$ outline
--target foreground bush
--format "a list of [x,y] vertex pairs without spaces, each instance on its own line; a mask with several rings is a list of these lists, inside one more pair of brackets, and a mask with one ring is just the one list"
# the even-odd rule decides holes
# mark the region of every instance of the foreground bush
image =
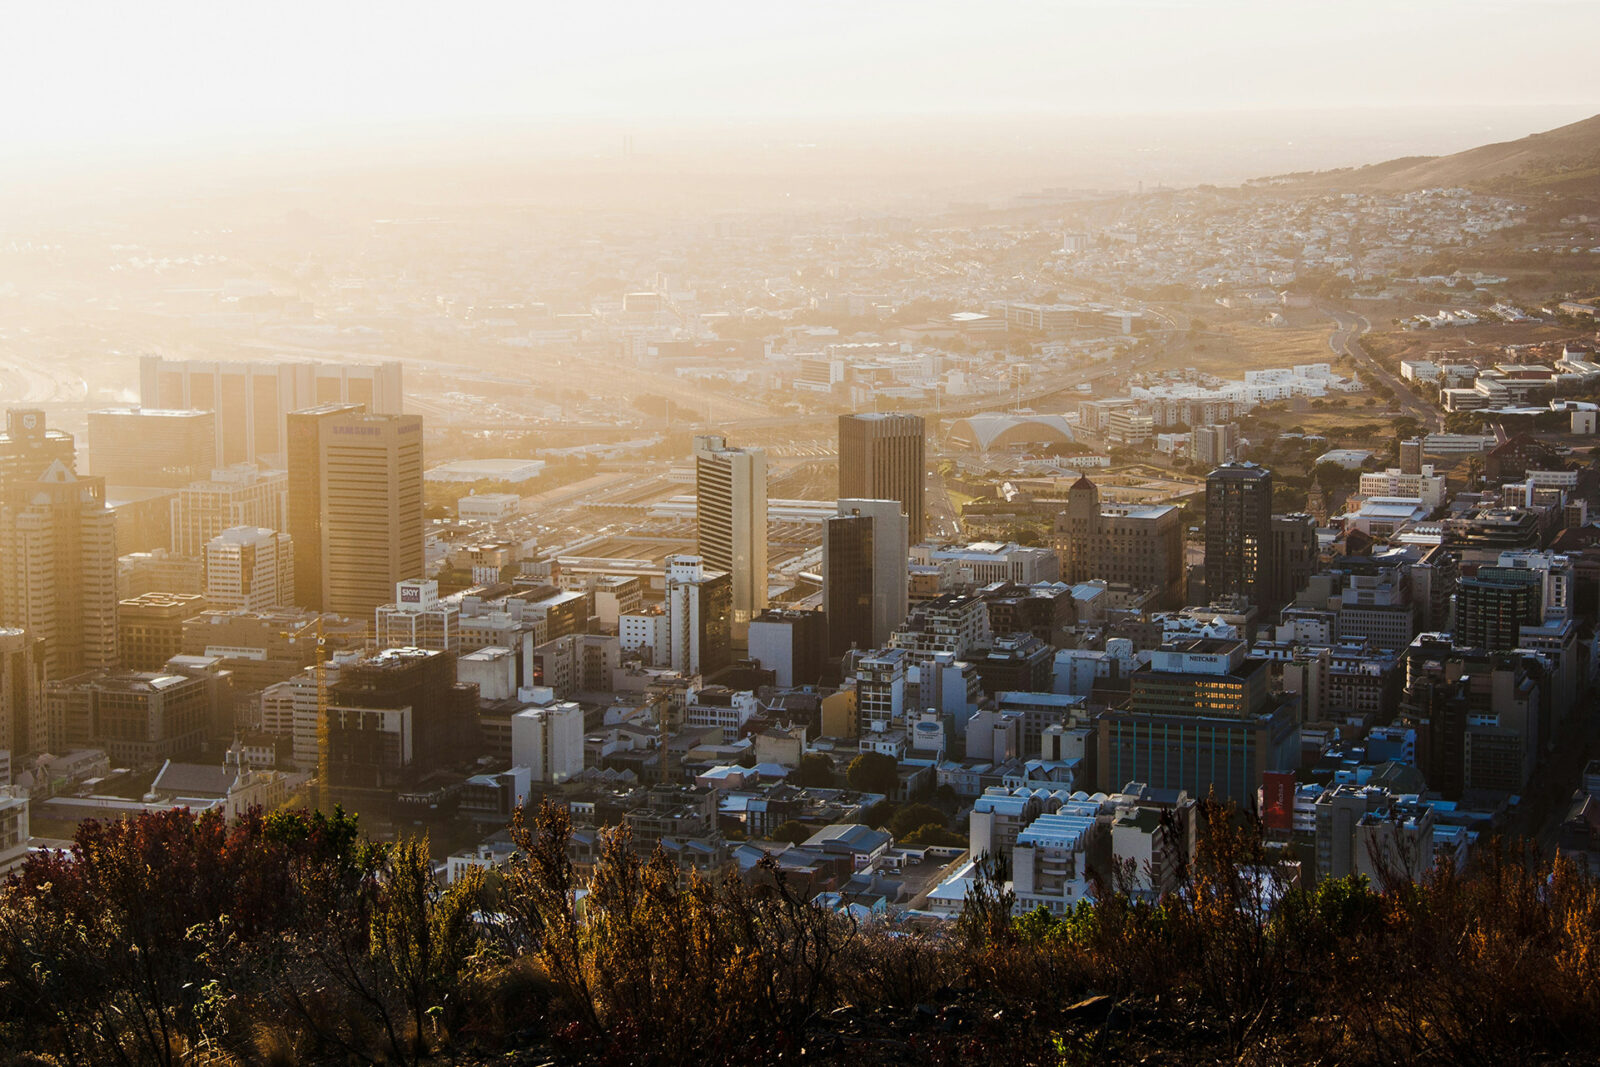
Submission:
[[1567,862],[1542,863],[1529,848],[1491,849],[1467,877],[1440,870],[1418,887],[1402,881],[1381,890],[1356,877],[1299,889],[1267,854],[1252,826],[1211,813],[1181,890],[1154,904],[1109,890],[1066,915],[1015,915],[999,871],[986,863],[959,924],[933,931],[858,925],[818,907],[770,861],[749,878],[708,879],[679,870],[661,853],[643,857],[622,829],[609,832],[593,873],[581,878],[566,856],[572,828],[563,810],[549,806],[513,827],[519,853],[491,888],[476,874],[440,890],[423,839],[373,847],[345,814],[253,813],[234,823],[175,811],[112,824],[84,823],[70,854],[34,859],[0,893],[0,1064],[458,1063],[734,1064],[779,1062],[888,1063],[1290,1062],[1451,1064],[1586,1061],[1600,1036],[1600,885]]

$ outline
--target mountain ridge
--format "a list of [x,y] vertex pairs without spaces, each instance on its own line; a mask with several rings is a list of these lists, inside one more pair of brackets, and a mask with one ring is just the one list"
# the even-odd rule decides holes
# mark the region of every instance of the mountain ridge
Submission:
[[1250,184],[1345,191],[1402,192],[1418,189],[1462,186],[1485,192],[1512,195],[1556,194],[1561,196],[1600,197],[1600,114],[1576,122],[1513,140],[1482,145],[1449,155],[1404,157],[1353,168],[1302,175],[1284,175],[1262,178]]

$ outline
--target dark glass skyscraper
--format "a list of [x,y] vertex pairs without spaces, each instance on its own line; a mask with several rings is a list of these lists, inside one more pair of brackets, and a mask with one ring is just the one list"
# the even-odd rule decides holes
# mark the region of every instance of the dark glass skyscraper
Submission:
[[1207,479],[1205,562],[1206,594],[1211,600],[1240,594],[1259,607],[1271,599],[1272,565],[1272,488],[1270,471],[1253,463],[1228,463],[1213,470]]
[[899,500],[908,522],[908,545],[920,543],[924,539],[925,457],[925,425],[922,416],[896,413],[842,414],[839,419],[839,499]]

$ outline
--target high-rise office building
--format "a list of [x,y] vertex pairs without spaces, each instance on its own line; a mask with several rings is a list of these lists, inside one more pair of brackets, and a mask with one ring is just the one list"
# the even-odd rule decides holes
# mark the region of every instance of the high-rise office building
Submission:
[[171,658],[182,653],[184,622],[204,612],[208,606],[204,598],[198,595],[149,592],[135,598],[122,600],[118,605],[117,626],[119,663],[125,670],[162,672]]
[[214,469],[181,489],[171,504],[172,551],[181,556],[194,558],[202,555],[208,542],[224,531],[238,527],[257,527],[280,531],[287,529],[287,495],[288,477],[286,471],[266,470],[245,462],[226,468]]
[[1316,520],[1309,514],[1298,513],[1271,516],[1270,580],[1268,595],[1270,607],[1277,608],[1289,603],[1306,587],[1319,562],[1320,549],[1316,531]]
[[905,549],[908,518],[898,500],[840,499],[838,505],[839,514],[825,520],[823,535],[823,603],[828,629],[827,647],[829,656],[838,656],[852,648],[882,648],[906,616],[908,604],[908,559]]
[[212,466],[223,467],[242,462],[262,462],[283,457],[287,451],[289,413],[332,403],[355,403],[378,415],[403,413],[401,363],[359,364],[304,362],[233,362],[169,360],[155,354],[140,358],[140,402],[143,407],[217,412],[216,454]]
[[925,536],[925,425],[922,416],[897,413],[862,413],[840,415],[838,444],[839,498],[846,499],[895,500],[900,502],[907,519],[908,545],[921,543]]
[[682,673],[712,675],[731,662],[732,585],[730,575],[725,572],[708,570],[700,556],[677,555],[666,558],[666,609],[671,668]]
[[1184,570],[1182,513],[1175,506],[1146,504],[1102,506],[1097,485],[1082,476],[1069,489],[1067,507],[1057,516],[1054,528],[1056,547],[1060,555],[1061,579],[1069,583],[1102,580],[1154,591],[1157,607],[1176,607],[1183,603]]
[[1461,578],[1457,588],[1455,643],[1464,648],[1506,652],[1521,647],[1522,627],[1537,627],[1543,620],[1542,604],[1543,576],[1538,570],[1508,566],[1481,566],[1474,575]]
[[337,790],[390,790],[449,763],[462,753],[476,718],[476,688],[456,682],[456,656],[451,652],[415,649],[389,649],[340,668],[338,681],[328,687],[328,756],[331,784]]
[[1269,470],[1249,462],[1224,464],[1211,472],[1206,483],[1206,547],[1205,562],[1206,594],[1212,601],[1239,594],[1258,607],[1270,601],[1272,524],[1272,484]]
[[1213,790],[1218,798],[1247,804],[1261,785],[1265,771],[1294,769],[1300,761],[1299,713],[1295,696],[1275,696],[1269,685],[1269,666],[1265,660],[1250,658],[1244,641],[1197,637],[1153,652],[1150,663],[1131,674],[1129,702],[1105,712],[1097,721],[1098,788],[1107,789],[1106,782],[1142,781],[1159,790],[1185,790],[1192,796],[1205,796]]
[[104,480],[78,477],[58,459],[34,480],[17,480],[8,485],[0,509],[0,622],[24,628],[44,642],[47,677],[59,678],[88,669],[108,669],[116,664],[117,548],[114,513],[105,505]]
[[23,757],[46,748],[49,742],[43,692],[45,658],[43,643],[25,630],[13,628],[0,628],[0,750],[9,751],[14,768]]
[[223,531],[205,544],[205,597],[210,607],[221,610],[260,611],[293,604],[294,598],[294,558],[292,542],[288,534],[263,527],[237,526]]
[[216,464],[217,413],[210,411],[159,409],[132,407],[97,410],[88,414],[88,453],[93,473],[111,485],[179,488],[206,477]]
[[73,436],[60,430],[47,428],[44,412],[36,409],[7,409],[5,430],[0,433],[0,505],[3,505],[5,487],[18,480],[34,480],[54,463],[59,460],[67,470],[75,470],[76,449]]
[[359,405],[335,404],[292,413],[289,417],[289,531],[294,545],[296,605],[355,617],[371,617],[377,606],[388,603],[397,582],[423,577],[423,460],[422,419],[418,416],[370,414]]
[[733,608],[733,631],[736,639],[743,639],[751,620],[766,608],[768,602],[767,535],[767,476],[765,451],[729,447],[724,436],[704,435],[694,439],[697,511],[697,542],[699,554],[710,568],[728,572],[732,582]]

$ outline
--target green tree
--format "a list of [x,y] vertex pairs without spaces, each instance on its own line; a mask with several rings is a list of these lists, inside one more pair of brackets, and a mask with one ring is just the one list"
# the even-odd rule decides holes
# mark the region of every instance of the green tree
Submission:
[[801,787],[832,788],[837,786],[838,780],[836,768],[832,759],[824,753],[807,753],[801,756],[797,769],[789,775],[788,780],[791,784]]
[[912,803],[898,810],[889,821],[888,828],[897,840],[931,824],[940,827],[946,826],[946,817],[940,810],[926,803]]
[[798,845],[803,843],[812,836],[812,830],[800,822],[792,819],[784,822],[774,829],[769,836],[773,840],[786,842]]
[[[452,886],[440,892],[433,881],[427,836],[400,842],[391,853],[389,867],[371,927],[371,953],[374,961],[391,976],[412,1022],[411,1063],[418,1063],[431,1050],[430,1034],[438,1034],[467,962],[478,949],[478,930],[472,917],[483,885],[483,869],[469,866]],[[404,1054],[396,1035],[390,1034],[397,1053]]]
[[850,764],[847,771],[847,780],[851,788],[859,791],[893,796],[898,784],[898,766],[893,758],[882,753],[868,752],[857,756]]
[[961,847],[968,842],[959,834],[938,823],[928,823],[902,838],[897,838],[900,844],[912,847]]

